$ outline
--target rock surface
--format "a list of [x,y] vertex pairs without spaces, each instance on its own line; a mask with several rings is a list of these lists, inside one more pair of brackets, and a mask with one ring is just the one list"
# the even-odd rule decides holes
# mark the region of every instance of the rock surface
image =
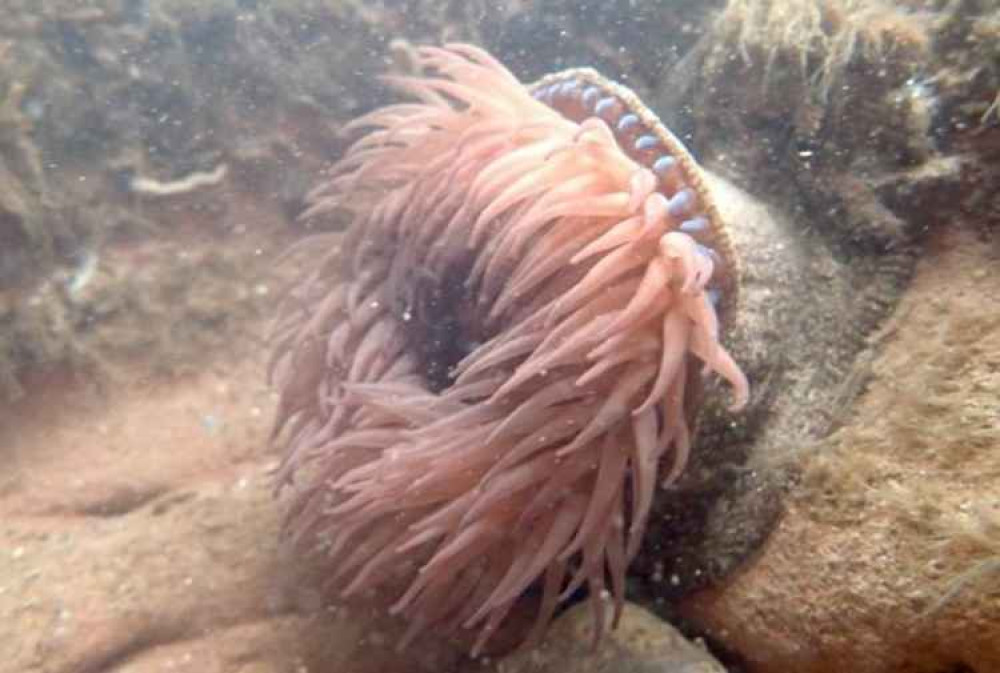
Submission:
[[12,673],[97,673],[106,671],[251,672],[324,670],[379,671],[449,671],[463,659],[459,648],[429,641],[416,652],[398,653],[393,646],[400,628],[362,610],[320,611],[296,581],[296,565],[278,552],[280,510],[272,495],[272,458],[264,448],[271,401],[256,367],[222,368],[168,384],[138,385],[103,398],[52,383],[3,415],[0,455],[6,467],[0,485],[0,671]]
[[935,236],[898,311],[872,344],[872,355],[860,360],[853,375],[866,389],[837,433],[813,447],[801,447],[807,465],[785,516],[755,562],[725,586],[689,599],[684,613],[746,658],[752,670],[821,673],[849,670],[859,673],[970,671],[981,673],[1000,670],[1000,363],[1000,253],[994,240],[983,239],[968,229],[948,229]]
[[591,609],[588,605],[582,604],[570,609],[556,621],[542,644],[535,649],[519,652],[496,665],[494,673],[557,673],[568,671],[576,673],[722,673],[726,670],[701,646],[686,639],[674,628],[655,615],[636,605],[626,604],[618,628],[605,636],[598,651],[593,650]]

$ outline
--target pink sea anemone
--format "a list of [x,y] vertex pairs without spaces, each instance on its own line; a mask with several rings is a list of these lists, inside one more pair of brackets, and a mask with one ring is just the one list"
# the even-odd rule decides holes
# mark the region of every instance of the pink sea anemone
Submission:
[[389,608],[410,620],[409,638],[425,629],[479,628],[477,651],[536,580],[542,593],[535,633],[541,633],[561,601],[586,585],[600,635],[609,594],[618,613],[624,601],[626,568],[639,549],[657,483],[672,484],[686,465],[703,376],[714,370],[733,385],[736,409],[748,399],[748,381],[719,342],[719,308],[733,305],[737,283],[736,261],[698,169],[680,143],[625,89],[588,70],[566,71],[527,88],[488,54],[469,45],[417,49],[422,76],[385,78],[416,100],[376,110],[348,125],[347,132],[365,131],[314,194],[308,218],[343,210],[351,217],[346,232],[314,235],[300,244],[324,252],[280,309],[271,377],[281,394],[274,435],[286,451],[280,477],[292,495],[287,527],[292,540],[329,558],[329,589],[345,599],[379,587],[402,586]]

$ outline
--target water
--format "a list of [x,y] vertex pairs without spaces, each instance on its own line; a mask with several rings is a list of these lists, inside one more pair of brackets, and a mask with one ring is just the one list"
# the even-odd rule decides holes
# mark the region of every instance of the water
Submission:
[[[1000,347],[997,197],[1000,8],[994,3],[853,0],[557,2],[136,1],[5,0],[0,28],[0,396],[0,671],[276,671],[551,670],[588,665],[593,619],[627,598],[619,630],[604,633],[601,652],[626,668],[707,658],[685,638],[705,640],[717,670],[839,670],[845,660],[866,671],[1000,671],[997,600]],[[409,107],[389,150],[357,182],[314,193],[365,129],[341,132],[347,121],[406,97],[381,75],[438,78],[441,60],[418,47],[458,42],[482,46],[523,84],[486,65],[467,80],[482,91],[445,90],[432,125]],[[549,596],[556,622],[541,646],[521,645]],[[529,160],[510,169],[501,161],[520,146]],[[457,49],[454,62],[477,63],[477,53]]]

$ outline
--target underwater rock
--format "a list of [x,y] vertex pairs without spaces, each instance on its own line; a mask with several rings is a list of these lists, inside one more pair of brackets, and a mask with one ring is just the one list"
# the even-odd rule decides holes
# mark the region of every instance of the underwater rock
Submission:
[[[985,416],[996,417],[993,353],[986,337],[996,320],[995,288],[983,279],[996,277],[998,209],[986,185],[996,173],[997,135],[993,123],[975,126],[955,113],[959,101],[994,95],[996,74],[987,66],[977,88],[957,85],[955,61],[969,64],[970,53],[934,52],[938,42],[956,45],[955,25],[974,23],[982,35],[986,20],[954,15],[955,5],[939,16],[881,2],[733,0],[685,61],[665,76],[663,91],[690,99],[690,108],[669,108],[667,118],[691,133],[706,162],[792,222],[785,239],[793,256],[808,259],[795,296],[781,296],[743,314],[762,321],[768,311],[798,307],[775,322],[787,327],[766,339],[746,341],[777,364],[789,352],[788,367],[762,385],[775,394],[773,415],[753,434],[760,475],[785,467],[801,478],[773,535],[736,576],[686,601],[682,613],[708,629],[706,635],[743,655],[752,670],[840,671],[989,670],[996,668],[996,605],[988,600],[999,539],[993,515],[972,516],[997,501],[994,488],[977,475],[998,473],[996,459],[981,447],[998,441]],[[950,429],[934,435],[939,446],[979,447],[974,461],[956,460],[937,465],[909,453],[931,439],[921,435],[935,426]],[[717,542],[687,572],[704,573],[727,548]],[[668,585],[678,580],[654,565],[653,585]],[[896,308],[919,259],[921,272],[900,307]],[[969,383],[942,384],[958,371],[972,375]],[[943,398],[936,393],[939,385],[956,386]],[[929,364],[955,360],[955,371]],[[766,287],[782,287],[773,275],[763,279]],[[798,422],[774,424],[782,414]]]
[[495,667],[496,673],[560,673],[566,671],[574,673],[638,673],[655,671],[665,673],[723,673],[726,669],[700,644],[689,641],[672,626],[642,607],[630,603],[625,606],[619,626],[606,637],[607,641],[596,651],[592,649],[591,617],[588,605],[577,605],[567,611],[553,627],[545,644],[533,649],[520,652],[506,658]]
[[460,651],[444,643],[424,643],[418,652],[398,653],[389,644],[399,638],[399,627],[363,611],[319,613],[315,600],[292,587],[289,562],[277,551],[279,516],[271,501],[272,458],[264,448],[270,400],[256,367],[247,362],[221,376],[210,372],[165,384],[110,391],[107,398],[96,398],[63,381],[47,381],[47,396],[31,395],[1,410],[0,441],[8,465],[0,479],[0,590],[0,672],[9,673],[151,672],[346,670],[371,673],[456,670]]
[[707,629],[708,634],[740,652],[754,671],[793,670],[805,673],[831,673],[848,669],[862,673],[1000,670],[1000,603],[996,599],[1000,578],[1000,455],[1000,274],[995,273],[1000,259],[991,241],[978,237],[969,225],[938,231],[894,317],[876,337],[873,353],[859,362],[857,375],[869,383],[838,431],[806,454],[806,468],[785,516],[754,562],[723,586],[689,599],[683,613]]

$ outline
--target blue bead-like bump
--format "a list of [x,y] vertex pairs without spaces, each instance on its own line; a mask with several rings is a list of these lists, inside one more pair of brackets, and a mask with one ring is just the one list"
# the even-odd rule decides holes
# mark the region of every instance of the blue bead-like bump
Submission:
[[580,82],[575,79],[570,79],[558,85],[557,95],[561,97],[568,98],[575,96],[580,86]]
[[659,145],[659,141],[657,137],[652,135],[643,135],[638,138],[635,143],[635,149],[639,151],[646,151],[654,149]]
[[719,303],[721,298],[721,291],[715,288],[711,288],[706,291],[706,295],[708,300],[713,307],[717,307]]
[[667,155],[659,158],[653,163],[652,168],[653,172],[659,177],[664,178],[670,174],[678,164],[674,157]]
[[676,219],[689,214],[696,198],[694,194],[690,189],[683,189],[670,198],[667,206],[667,210],[670,216]]
[[613,97],[606,97],[599,100],[596,104],[594,110],[597,115],[603,118],[613,115],[616,108],[619,104],[617,99]]
[[582,103],[586,109],[592,111],[597,101],[600,97],[601,91],[596,87],[591,86],[584,90],[582,97]]
[[698,217],[682,222],[679,228],[682,232],[690,234],[696,234],[705,231],[708,227],[708,221],[703,217]]
[[639,127],[640,121],[638,117],[634,114],[629,113],[622,117],[617,124],[617,130],[620,132],[627,133],[635,130]]

